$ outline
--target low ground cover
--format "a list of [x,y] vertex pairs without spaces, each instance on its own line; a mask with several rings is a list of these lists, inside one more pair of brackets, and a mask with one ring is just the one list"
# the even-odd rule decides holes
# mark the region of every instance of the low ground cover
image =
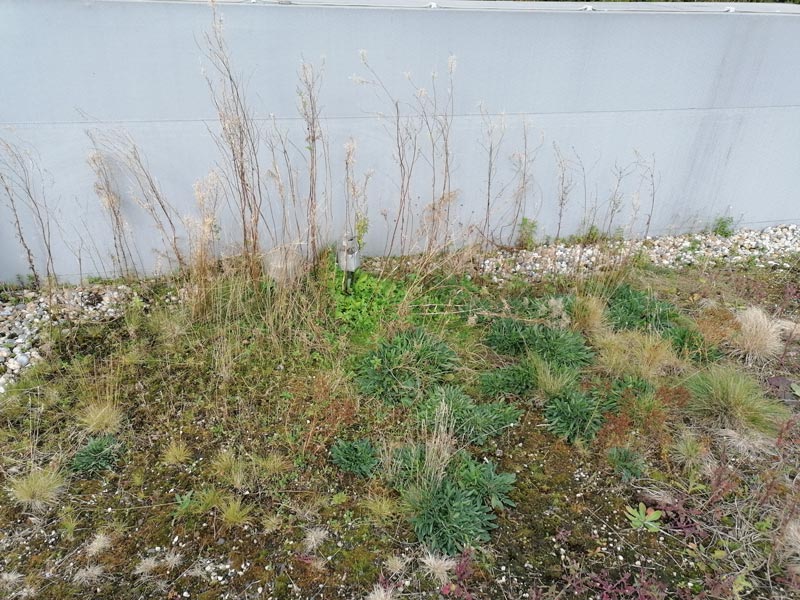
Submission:
[[349,295],[341,290],[342,275],[327,257],[310,273],[283,286],[229,264],[199,280],[134,282],[122,309],[94,322],[67,319],[43,328],[42,357],[0,396],[0,482],[4,497],[0,507],[0,588],[6,597],[65,598],[639,598],[790,598],[800,590],[799,418],[800,382],[797,270],[768,271],[760,267],[666,270],[638,260],[592,276],[493,279],[479,272],[454,268],[445,256],[437,269],[363,269]]

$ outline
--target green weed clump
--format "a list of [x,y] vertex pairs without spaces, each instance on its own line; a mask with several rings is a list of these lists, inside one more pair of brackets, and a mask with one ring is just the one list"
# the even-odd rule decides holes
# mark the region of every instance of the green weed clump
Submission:
[[479,378],[479,388],[482,395],[488,398],[515,398],[520,399],[525,398],[536,389],[537,383],[536,371],[526,362],[509,365],[481,374]]
[[691,400],[684,409],[691,415],[702,419],[710,425],[738,430],[755,430],[763,433],[774,434],[781,422],[790,416],[789,408],[779,402],[765,397],[757,381],[733,367],[724,365],[716,365],[691,377],[686,384],[691,393]]
[[495,527],[495,517],[490,508],[471,490],[465,489],[448,477],[429,486],[413,486],[402,495],[412,515],[410,521],[418,539],[431,550],[453,556],[466,547],[472,547],[488,542],[490,538],[489,531]]
[[618,330],[632,329],[662,331],[674,326],[674,322],[679,316],[677,308],[671,304],[657,299],[650,294],[633,288],[627,284],[622,284],[614,290],[608,302],[607,316],[613,327]]
[[676,354],[681,358],[689,360],[695,363],[704,363],[713,362],[721,359],[723,355],[721,351],[715,346],[706,340],[700,331],[693,327],[681,325],[668,329],[664,333],[664,337],[669,340]]
[[406,292],[401,283],[364,272],[358,272],[349,294],[345,293],[340,284],[343,274],[337,267],[336,272],[337,277],[332,278],[332,290],[335,307],[335,318],[348,330],[357,334],[368,334],[374,331],[378,324],[387,320],[396,313],[396,308],[404,300]]
[[458,387],[449,385],[436,387],[419,406],[417,413],[418,418],[427,428],[431,428],[435,425],[437,411],[442,402],[448,407],[452,419],[454,435],[466,443],[484,445],[489,437],[497,435],[504,429],[516,423],[523,412],[513,405],[503,402],[477,403]]
[[374,447],[370,441],[365,439],[350,441],[339,439],[333,445],[331,449],[331,459],[336,466],[345,471],[350,472],[363,477],[370,477],[379,461]]
[[95,438],[90,438],[86,445],[76,453],[71,465],[72,470],[78,473],[89,475],[94,475],[104,471],[112,469],[116,464],[119,457],[120,445],[113,434]]
[[583,336],[576,332],[537,325],[529,325],[514,319],[502,318],[492,322],[485,342],[496,351],[505,354],[517,355],[529,352],[557,366],[576,368],[590,364],[594,353],[585,343]]
[[551,398],[547,402],[544,413],[547,427],[549,431],[571,443],[578,440],[589,441],[595,437],[604,421],[602,406],[598,400],[580,391],[572,389]]
[[422,396],[433,385],[443,383],[458,364],[458,356],[443,342],[435,338],[419,328],[413,328],[399,333],[390,340],[382,342],[377,349],[364,356],[358,365],[356,382],[362,393],[393,403],[399,403],[409,406]]
[[609,463],[622,477],[623,481],[629,481],[641,477],[645,471],[645,465],[643,460],[639,454],[630,448],[620,447],[612,447],[607,451],[606,456]]
[[494,463],[490,461],[482,462],[477,461],[469,455],[465,455],[456,468],[454,476],[460,487],[477,492],[480,497],[484,498],[492,509],[501,509],[505,507],[512,507],[516,504],[510,499],[509,495],[516,480],[516,475],[512,473],[497,473]]

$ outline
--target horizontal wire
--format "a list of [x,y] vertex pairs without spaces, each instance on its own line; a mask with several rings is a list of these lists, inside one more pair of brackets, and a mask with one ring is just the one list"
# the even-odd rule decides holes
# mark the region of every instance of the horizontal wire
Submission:
[[[799,109],[800,104],[786,104],[784,105],[766,105],[723,107],[689,107],[597,110],[579,111],[547,111],[529,112],[457,113],[447,115],[452,118],[521,117],[571,116],[613,114],[634,114],[680,112],[698,112],[753,111],[787,109]],[[126,119],[94,120],[13,121],[0,121],[0,126],[63,125],[141,124],[172,123],[204,123],[219,122],[217,117],[203,118]],[[376,120],[395,119],[394,115],[370,114],[366,115],[355,115],[319,116],[322,121],[353,120]],[[252,117],[253,121],[261,122],[276,121],[304,121],[302,116]],[[402,118],[419,116],[419,112],[407,115],[401,115]],[[442,116],[447,113],[436,113]]]

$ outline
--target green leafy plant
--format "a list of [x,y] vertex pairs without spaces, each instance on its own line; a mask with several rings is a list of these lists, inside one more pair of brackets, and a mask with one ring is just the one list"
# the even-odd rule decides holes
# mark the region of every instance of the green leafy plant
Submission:
[[379,462],[376,453],[375,449],[369,440],[363,439],[352,441],[347,441],[340,439],[333,444],[331,451],[331,458],[334,464],[338,466],[342,470],[356,474],[363,477],[369,477],[372,473]]
[[344,292],[340,283],[344,274],[337,268],[336,277],[332,279],[332,290],[335,306],[335,317],[351,331],[360,334],[368,334],[375,330],[378,323],[389,318],[396,313],[396,308],[405,296],[405,289],[401,284],[393,280],[378,277],[367,272],[358,272],[349,293]]
[[535,219],[531,219],[527,217],[522,217],[518,232],[517,246],[524,250],[530,250],[534,248],[536,244],[536,235],[538,228],[538,223]]
[[572,443],[579,439],[584,441],[588,441],[594,438],[604,421],[603,413],[597,401],[585,393],[575,390],[568,390],[563,393],[548,400],[544,412],[547,428],[554,434]]
[[489,531],[495,527],[495,517],[491,510],[476,493],[459,486],[447,477],[439,482],[429,486],[412,486],[402,495],[412,514],[410,520],[417,538],[431,550],[452,556],[467,547],[474,547],[490,541]]
[[481,462],[475,461],[472,457],[467,455],[458,464],[454,476],[459,486],[468,491],[473,491],[486,501],[492,509],[501,509],[505,506],[514,507],[515,503],[508,497],[517,476],[513,473],[497,473],[495,465],[492,461]]
[[625,511],[625,515],[632,527],[637,530],[644,529],[651,532],[659,532],[661,529],[660,519],[662,515],[662,511],[646,507],[645,504],[640,502],[636,508],[630,506],[626,506]]
[[629,481],[641,477],[645,471],[645,465],[643,460],[639,454],[633,450],[623,447],[613,447],[608,450],[606,454],[607,459],[611,465],[622,477],[623,481]]
[[398,333],[391,340],[382,342],[377,349],[364,356],[357,367],[357,383],[362,393],[379,398],[391,403],[413,404],[432,385],[443,383],[458,364],[457,355],[443,342],[431,336],[419,327]]
[[453,422],[455,435],[465,442],[481,445],[485,444],[488,438],[498,434],[504,429],[517,422],[523,411],[514,406],[503,402],[482,403],[478,404],[457,386],[448,385],[434,388],[430,394],[420,403],[417,413],[419,420],[430,428],[434,425],[437,408],[443,402],[448,406]]
[[615,329],[637,329],[663,331],[674,326],[674,321],[679,315],[677,309],[672,305],[657,299],[647,293],[633,288],[627,284],[623,284],[616,288],[609,299],[607,315]]
[[552,328],[539,325],[530,325],[511,318],[501,318],[492,322],[486,338],[487,344],[498,352],[506,354],[519,354],[530,352],[557,366],[577,368],[590,363],[594,353],[585,343],[583,336],[573,331]]
[[735,232],[734,225],[734,218],[730,216],[720,216],[715,219],[711,227],[711,232],[716,235],[721,237],[728,238],[732,236]]
[[95,438],[90,438],[85,446],[75,454],[71,466],[72,470],[76,472],[88,475],[93,475],[111,469],[115,466],[119,456],[120,449],[120,445],[112,434]]
[[173,526],[176,520],[191,513],[194,506],[193,498],[194,496],[194,491],[190,491],[184,494],[175,494],[176,507],[173,512]]

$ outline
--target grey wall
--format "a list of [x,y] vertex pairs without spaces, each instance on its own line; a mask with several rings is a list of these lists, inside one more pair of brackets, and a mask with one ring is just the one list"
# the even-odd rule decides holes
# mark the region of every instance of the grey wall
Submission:
[[[522,122],[528,123],[531,146],[540,146],[533,170],[535,181],[525,204],[528,215],[538,219],[542,233],[554,233],[557,222],[557,175],[553,143],[569,158],[575,186],[566,211],[566,231],[575,231],[584,219],[584,205],[604,204],[613,184],[612,167],[633,165],[636,154],[654,161],[659,182],[651,231],[655,233],[696,227],[725,214],[748,226],[800,221],[800,84],[796,62],[800,52],[800,13],[794,7],[759,5],[725,14],[722,6],[598,5],[590,13],[573,4],[438,3],[439,8],[345,7],[231,2],[219,5],[233,61],[246,80],[249,102],[266,130],[272,114],[303,150],[302,124],[297,115],[297,73],[302,61],[324,66],[321,99],[329,157],[333,219],[323,219],[327,234],[337,237],[342,229],[343,146],[351,136],[358,144],[356,171],[374,173],[370,186],[368,252],[381,253],[396,210],[398,179],[391,138],[381,114],[391,113],[392,104],[371,85],[355,82],[353,76],[369,78],[358,52],[365,49],[370,64],[407,114],[412,112],[415,85],[432,91],[430,75],[436,71],[439,98],[447,93],[448,56],[456,56],[457,68],[453,76],[452,189],[457,191],[454,220],[463,225],[483,222],[487,191],[486,121],[505,124],[494,181],[493,227],[508,216],[515,179],[510,158],[522,148]],[[0,10],[0,136],[31,151],[47,174],[42,184],[54,222],[53,235],[57,273],[74,279],[80,253],[83,274],[112,272],[110,228],[93,189],[94,177],[85,160],[92,150],[85,130],[124,131],[138,143],[167,197],[185,215],[195,210],[191,185],[217,165],[220,159],[210,133],[218,124],[205,79],[204,35],[211,27],[211,10],[206,3],[69,0],[2,0]],[[158,237],[122,182],[126,219],[146,268],[158,269]],[[26,264],[4,203],[0,227],[0,280],[26,272]],[[635,168],[622,184],[629,213],[617,222],[632,223],[630,203],[642,204],[634,230],[641,231],[649,209],[648,190]],[[413,185],[417,224],[431,196],[424,143]],[[42,254],[35,230],[25,221],[36,253]],[[226,225],[222,245],[236,242]],[[585,167],[586,181],[577,168],[578,157]],[[293,157],[302,180],[302,158]]]

